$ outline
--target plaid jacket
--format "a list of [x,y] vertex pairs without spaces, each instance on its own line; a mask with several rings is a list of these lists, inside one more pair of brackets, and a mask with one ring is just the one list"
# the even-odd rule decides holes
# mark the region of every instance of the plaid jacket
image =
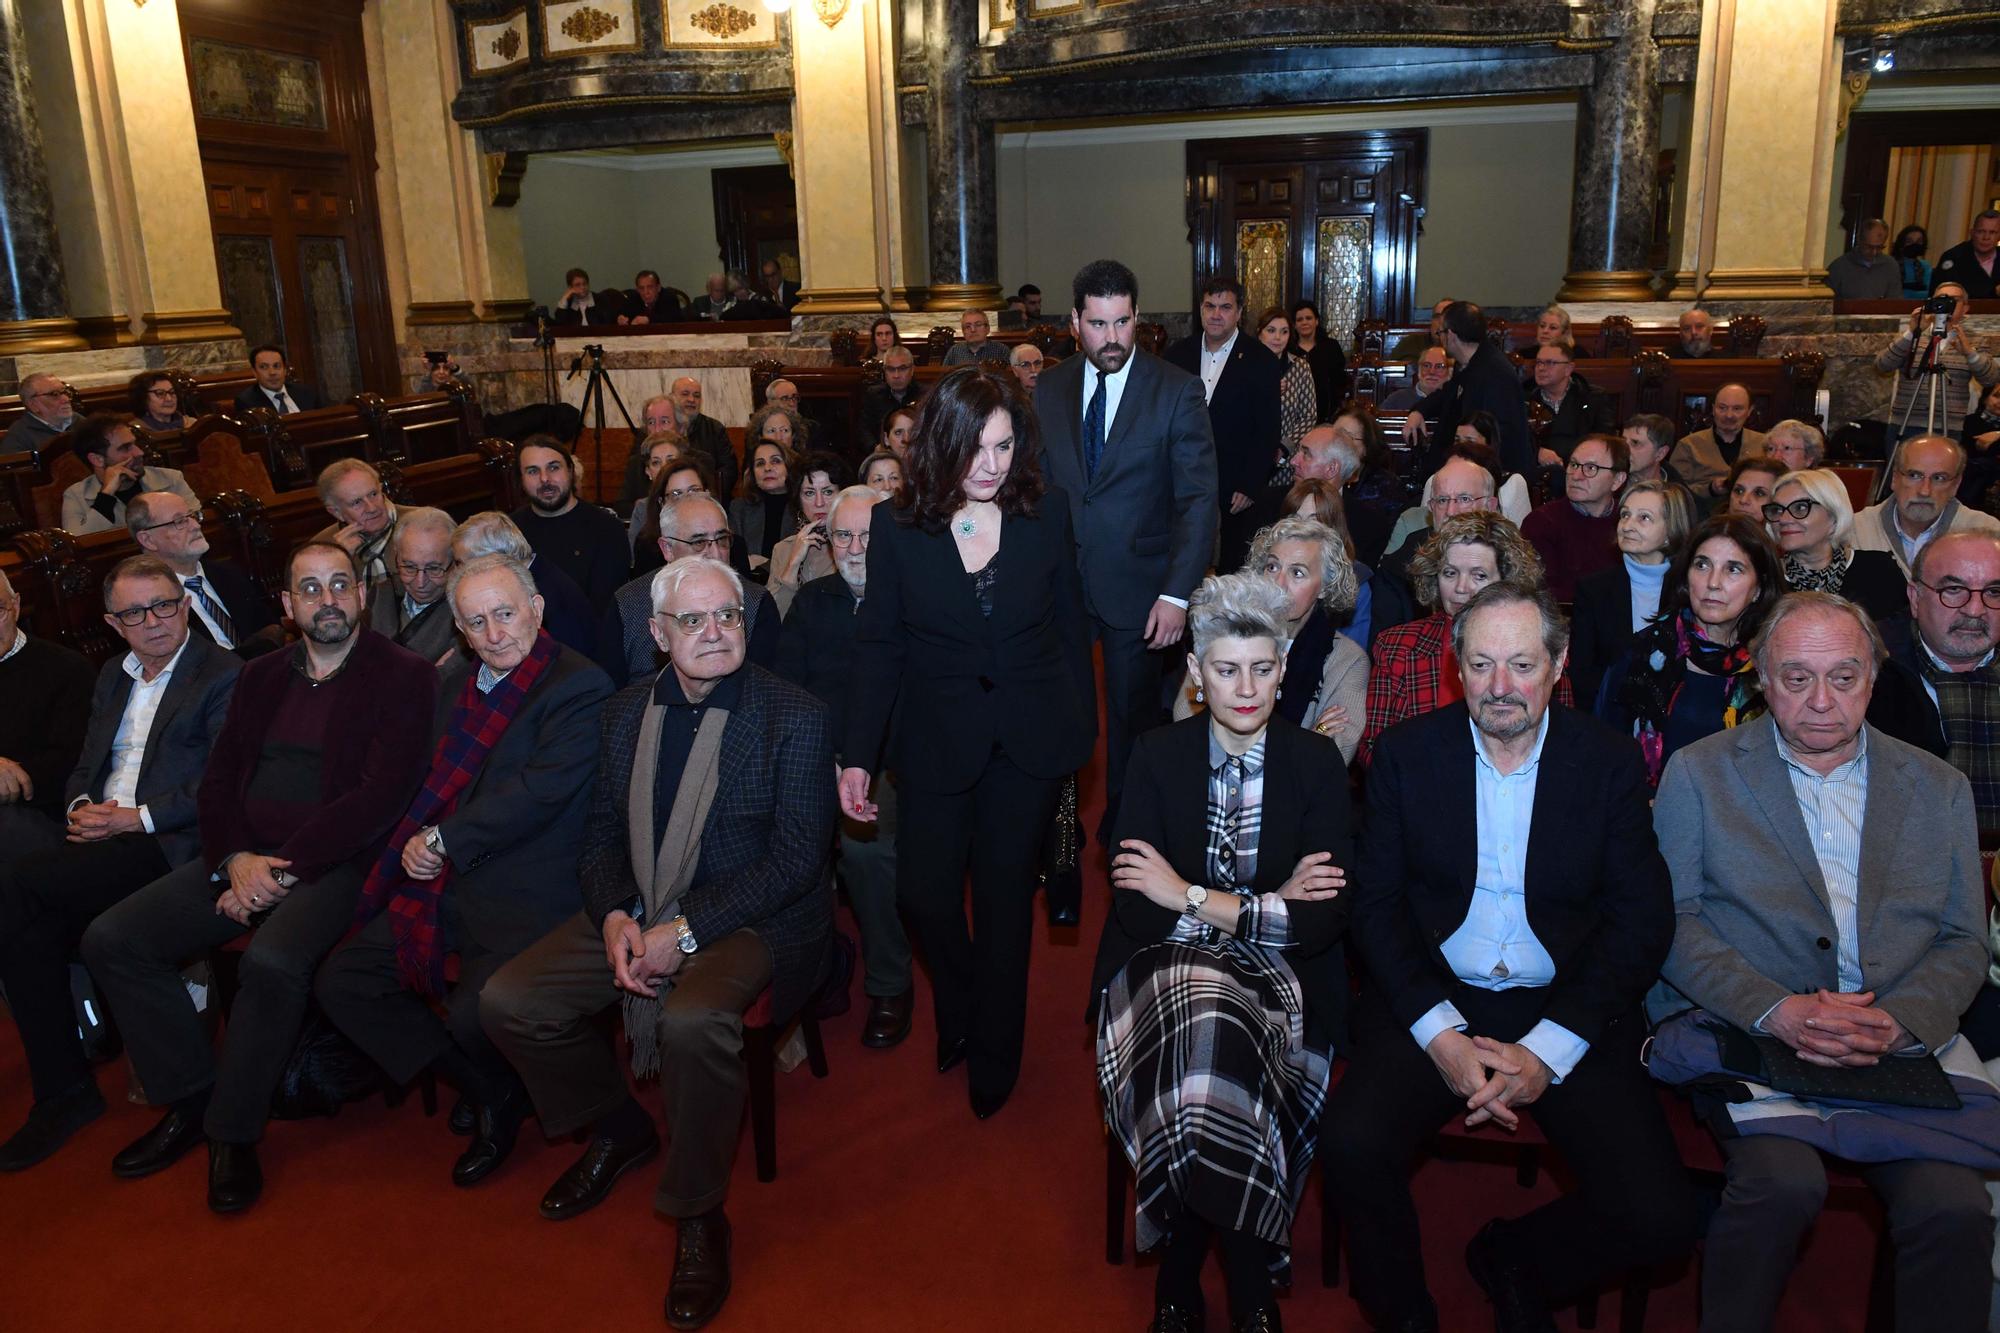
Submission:
[[[1424,618],[1380,631],[1374,636],[1366,706],[1366,723],[1358,757],[1365,767],[1372,759],[1375,745],[1383,731],[1403,720],[1436,710],[1441,704],[1440,671],[1451,643],[1451,620],[1436,610]],[[1574,707],[1574,693],[1566,675],[1557,680],[1553,702],[1566,707]]]
[[[681,908],[698,943],[712,942],[743,928],[753,928],[772,954],[774,1011],[787,1017],[805,1000],[826,957],[832,933],[833,897],[827,863],[836,817],[832,748],[825,707],[805,691],[752,664],[746,666],[741,696],[722,737],[720,784],[701,836],[698,866]],[[618,692],[605,707],[600,728],[599,764],[583,832],[578,872],[585,910],[595,923],[639,893],[629,855],[626,805],[642,717],[652,694],[656,671]]]

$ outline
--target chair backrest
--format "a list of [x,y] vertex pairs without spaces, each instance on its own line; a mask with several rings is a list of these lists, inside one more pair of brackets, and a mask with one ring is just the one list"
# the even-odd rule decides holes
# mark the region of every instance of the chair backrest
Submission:
[[67,488],[90,475],[90,470],[68,447],[67,438],[54,442],[46,455],[51,481],[33,487],[30,492],[37,527],[54,528],[60,525],[62,495]]

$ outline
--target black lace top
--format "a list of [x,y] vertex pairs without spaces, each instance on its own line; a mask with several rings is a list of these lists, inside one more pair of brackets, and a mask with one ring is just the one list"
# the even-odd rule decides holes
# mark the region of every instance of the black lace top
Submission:
[[997,585],[998,563],[998,552],[983,568],[971,574],[975,595],[983,615],[989,618],[993,612],[993,592]]

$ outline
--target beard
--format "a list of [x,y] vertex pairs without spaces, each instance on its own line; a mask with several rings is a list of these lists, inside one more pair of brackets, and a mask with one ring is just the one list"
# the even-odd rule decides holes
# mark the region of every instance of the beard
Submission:
[[303,633],[315,642],[324,645],[335,645],[346,641],[354,631],[354,621],[338,608],[324,608],[313,616],[310,622],[301,628]]
[[553,499],[547,498],[541,489],[529,493],[530,504],[538,513],[553,514],[565,508],[571,502],[572,494],[571,488],[563,487]]
[[[1481,697],[1474,705],[1473,710],[1481,731],[1497,740],[1513,740],[1539,724],[1539,719],[1532,714],[1524,697],[1513,694]],[[1503,714],[1499,711],[1504,707],[1518,711]]]

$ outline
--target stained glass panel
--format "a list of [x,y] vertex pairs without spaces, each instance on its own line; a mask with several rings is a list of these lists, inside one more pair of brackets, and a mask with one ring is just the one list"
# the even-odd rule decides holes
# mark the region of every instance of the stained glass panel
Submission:
[[316,382],[326,402],[343,402],[362,388],[352,309],[352,290],[344,241],[336,237],[302,237],[297,244]]
[[231,322],[242,331],[247,346],[283,341],[282,305],[271,239],[265,237],[218,236],[216,240],[223,304],[231,313]]
[[1352,338],[1356,325],[1367,315],[1372,219],[1364,216],[1323,217],[1318,221],[1316,257],[1317,301],[1324,328],[1344,345]]
[[1246,291],[1246,318],[1253,318],[1266,307],[1283,304],[1289,257],[1289,223],[1283,220],[1258,220],[1238,222],[1236,241],[1238,276]]

